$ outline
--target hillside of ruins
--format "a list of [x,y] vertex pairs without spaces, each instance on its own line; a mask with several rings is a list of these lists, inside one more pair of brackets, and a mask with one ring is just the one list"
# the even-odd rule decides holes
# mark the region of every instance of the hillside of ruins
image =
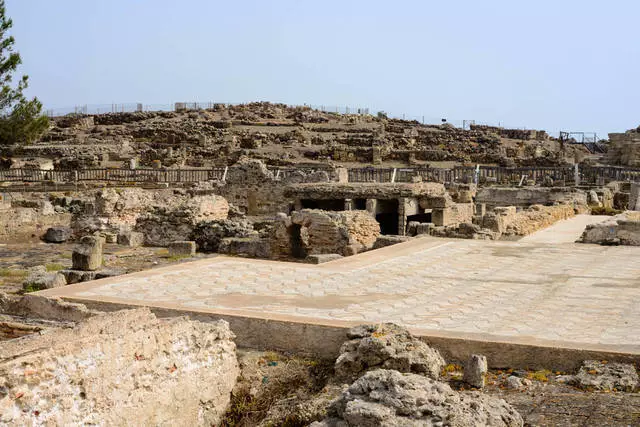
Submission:
[[637,31],[638,2],[486,2],[361,1],[337,2],[175,2],[0,0],[0,426],[405,427],[640,427],[640,132],[635,71],[640,67]]
[[[553,315],[539,310],[540,320],[526,318],[477,329],[485,317],[466,303],[450,303],[458,294],[420,277],[460,270],[454,259],[474,270],[458,278],[471,281],[469,274],[484,274],[483,263],[500,270],[484,280],[497,280],[496,293],[512,292],[499,283],[529,283],[535,287],[551,285],[564,268],[552,255],[576,264],[620,246],[620,257],[634,257],[640,241],[638,130],[610,135],[609,141],[584,142],[566,133],[556,138],[545,132],[470,125],[465,130],[448,124],[430,125],[361,112],[346,114],[262,102],[240,105],[179,103],[173,111],[65,115],[51,118],[49,130],[36,142],[2,147],[0,167],[0,373],[0,421],[13,425],[30,422],[127,424],[132,418],[146,424],[181,423],[224,426],[281,425],[294,426],[425,425],[445,419],[451,425],[579,425],[627,425],[637,422],[638,353],[628,332],[572,338],[573,328],[557,329]],[[423,291],[464,313],[441,324],[427,319],[442,312],[419,309]],[[431,406],[396,407],[397,400],[429,401]],[[616,280],[629,280],[638,271],[635,263]],[[567,304],[552,296],[542,300],[544,305]],[[512,330],[529,330],[534,340],[524,339]],[[423,281],[419,295],[404,288]],[[534,274],[517,265],[529,259]],[[545,317],[551,322],[545,329],[535,329]],[[409,262],[402,272],[394,270],[397,262]],[[478,251],[489,251],[482,261],[474,256]],[[577,270],[564,280],[581,280]],[[482,294],[481,305],[496,303]],[[611,311],[603,300],[598,310]]]

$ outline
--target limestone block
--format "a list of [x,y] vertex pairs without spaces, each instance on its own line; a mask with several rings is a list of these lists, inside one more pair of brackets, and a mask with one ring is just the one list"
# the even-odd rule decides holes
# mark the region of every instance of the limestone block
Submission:
[[452,218],[451,212],[450,208],[436,208],[438,209],[433,209],[432,214],[432,221],[435,226],[443,226],[450,225],[452,222],[451,218]]
[[304,260],[307,262],[313,264],[320,264],[332,261],[343,258],[343,256],[339,254],[312,254],[314,255],[310,255]]
[[138,425],[175,426],[220,425],[239,372],[232,332],[224,321],[202,323],[181,317],[159,320],[147,308],[100,314],[82,321],[71,329],[52,329],[45,335],[36,334],[4,342],[0,350],[0,425]]
[[196,255],[196,241],[175,241],[170,244],[168,248],[169,256],[186,256],[190,257]]
[[145,238],[144,234],[139,232],[128,231],[118,235],[117,239],[117,243],[120,245],[135,247],[141,246],[145,243]]
[[464,374],[463,381],[473,387],[480,389],[484,388],[485,384],[486,376],[488,369],[486,356],[481,355],[471,354],[464,368]]
[[84,236],[80,241],[80,242],[75,248],[72,254],[72,259],[73,269],[87,271],[93,271],[98,269],[102,266],[103,248],[103,242],[101,238],[93,236]]

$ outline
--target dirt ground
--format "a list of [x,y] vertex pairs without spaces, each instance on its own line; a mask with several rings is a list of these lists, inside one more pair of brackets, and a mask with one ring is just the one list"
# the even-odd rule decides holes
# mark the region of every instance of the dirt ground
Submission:
[[[0,292],[15,294],[22,292],[22,283],[28,275],[27,268],[39,265],[45,265],[48,271],[56,271],[71,267],[71,260],[74,243],[55,244],[40,242],[27,242],[29,243],[0,244]],[[131,248],[114,244],[106,244],[104,248],[104,268],[129,273],[196,259],[216,256],[216,254],[207,255],[198,253],[195,258],[170,257],[166,248],[142,247]]]

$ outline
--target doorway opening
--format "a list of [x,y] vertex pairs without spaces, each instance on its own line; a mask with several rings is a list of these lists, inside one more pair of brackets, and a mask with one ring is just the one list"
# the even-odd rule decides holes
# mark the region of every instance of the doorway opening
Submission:
[[380,224],[381,234],[386,235],[397,235],[399,230],[398,229],[399,224],[398,217],[398,208],[399,204],[397,199],[393,199],[389,200],[377,200],[376,219],[379,224]]

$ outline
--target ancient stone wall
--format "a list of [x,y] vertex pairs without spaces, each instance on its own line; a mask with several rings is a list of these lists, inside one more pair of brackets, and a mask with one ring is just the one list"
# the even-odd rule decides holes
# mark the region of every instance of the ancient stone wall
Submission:
[[275,257],[302,257],[307,255],[328,254],[352,255],[371,248],[380,234],[380,226],[373,216],[365,211],[350,211],[332,212],[319,210],[306,209],[299,211],[294,211],[290,217],[281,217],[275,227],[271,254]]
[[57,213],[51,203],[43,200],[44,201],[35,201],[30,205],[21,206],[15,204],[5,203],[0,207],[0,242],[11,242],[38,239],[46,232],[47,228],[54,226],[69,226],[71,219],[71,215],[67,213]]
[[327,170],[301,169],[279,173],[270,171],[262,161],[258,160],[243,159],[232,168],[229,168],[225,183],[215,188],[216,194],[221,195],[248,215],[252,216],[263,215],[272,215],[278,212],[289,212],[290,202],[283,192],[289,184],[305,183],[318,183],[340,180],[345,171],[337,170]]
[[565,187],[516,187],[487,187],[479,189],[474,200],[479,204],[485,204],[488,210],[495,207],[506,206],[526,207],[537,204],[544,205],[550,205],[556,203],[573,203],[579,205],[587,205],[587,194],[583,191],[576,189]]
[[232,334],[226,322],[202,323],[181,318],[159,320],[147,309],[136,309],[95,316],[83,321],[71,329],[50,329],[47,334],[37,334],[3,342],[0,351],[0,425],[78,425],[82,424],[109,425],[217,425],[229,402],[239,371]]
[[193,229],[199,222],[223,219],[227,218],[229,206],[225,199],[216,195],[196,195],[185,190],[169,189],[157,190],[107,188],[96,193],[95,201],[86,205],[84,211],[75,215],[71,225],[77,233],[87,234],[99,231],[118,233],[126,233],[133,230],[145,233],[145,244],[164,246],[175,240],[188,240]]
[[560,220],[566,219],[575,216],[575,210],[573,206],[568,204],[560,204],[552,206],[534,205],[520,212],[513,206],[497,208],[493,211],[482,217],[480,226],[496,233],[498,237],[505,238],[528,235],[540,229],[545,228]]
[[608,163],[615,165],[619,165],[635,167],[640,167],[640,127],[637,129],[633,129],[623,133],[609,133],[609,146],[607,154]]

